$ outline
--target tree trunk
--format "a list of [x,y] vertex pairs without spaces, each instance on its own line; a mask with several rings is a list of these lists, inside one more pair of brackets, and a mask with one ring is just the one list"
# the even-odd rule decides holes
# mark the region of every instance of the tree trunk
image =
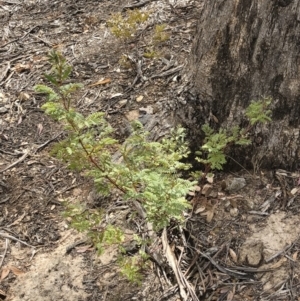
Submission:
[[199,128],[203,123],[208,122],[216,128],[239,124],[244,125],[244,110],[252,100],[258,100],[264,96],[272,97],[272,122],[266,125],[255,127],[254,142],[247,156],[243,156],[248,162],[270,168],[299,168],[300,146],[299,128],[300,98],[300,2],[296,0],[271,0],[267,1],[255,0],[205,0],[200,13],[195,39],[187,72],[189,79],[188,95],[189,109],[183,108],[185,112],[185,119],[191,120],[189,124],[198,125],[195,132],[199,135]]

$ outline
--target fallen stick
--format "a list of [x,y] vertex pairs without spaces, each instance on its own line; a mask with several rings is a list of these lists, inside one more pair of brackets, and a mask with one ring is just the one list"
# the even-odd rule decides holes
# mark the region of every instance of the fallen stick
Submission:
[[22,244],[26,245],[26,246],[34,248],[35,247],[17,238],[2,232],[0,232],[0,236],[4,237],[2,238],[10,239],[14,241],[20,242]]
[[170,247],[167,240],[167,232],[165,227],[162,234],[162,241],[164,253],[175,275],[179,289],[180,294],[181,298],[185,301],[187,300],[187,294],[184,287],[185,287],[184,282],[183,282],[177,266],[175,256]]
[[7,252],[8,246],[8,240],[6,237],[5,244],[5,249],[3,255],[1,255],[2,258],[0,264],[0,269],[2,265]]
[[1,171],[0,169],[0,173],[1,173],[13,167],[19,163],[25,160],[29,155],[29,150],[26,150],[22,157],[21,157],[17,160],[3,169]]

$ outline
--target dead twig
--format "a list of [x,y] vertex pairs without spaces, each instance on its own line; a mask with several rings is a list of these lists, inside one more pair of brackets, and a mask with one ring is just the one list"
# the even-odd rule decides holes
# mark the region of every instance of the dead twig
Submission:
[[147,4],[148,3],[149,3],[154,0],[145,0],[137,3],[136,3],[124,6],[122,10],[124,11],[125,10],[130,9],[139,8]]
[[276,258],[285,252],[289,249],[295,244],[293,243],[287,246],[282,250],[276,253],[270,257],[266,259],[265,258],[265,263],[267,264],[269,263]]
[[187,294],[185,290],[185,285],[182,280],[179,270],[176,263],[176,259],[175,256],[168,243],[167,236],[167,232],[165,227],[162,234],[162,241],[164,253],[175,275],[179,289],[180,295],[183,300],[187,300]]
[[7,66],[0,76],[0,85],[1,83],[5,78],[6,77],[8,72],[10,69],[10,62],[7,62]]
[[41,41],[47,46],[49,47],[53,47],[53,44],[45,39],[33,34],[30,36],[32,36]]
[[15,166],[26,159],[30,154],[30,151],[28,150],[26,150],[23,155],[22,157],[21,157],[17,160],[3,169],[1,171],[0,169],[0,173],[1,173]]
[[178,66],[174,68],[169,70],[156,75],[154,75],[149,79],[152,79],[164,77],[175,74],[177,72],[182,70],[183,66],[184,65],[179,65],[181,66]]
[[6,198],[0,201],[0,204],[2,204],[6,202],[11,198],[9,197]]
[[1,173],[9,169],[10,169],[23,161],[29,156],[33,155],[32,154],[35,154],[51,142],[59,137],[63,132],[61,132],[53,138],[47,141],[33,150],[31,154],[30,153],[30,149],[25,150],[25,151],[22,157],[21,157],[17,160],[0,171],[0,173]]
[[23,244],[29,247],[35,248],[35,247],[15,237],[2,232],[0,232],[0,236],[4,238],[19,242],[22,244]]
[[147,80],[146,79],[143,75],[142,72],[142,60],[134,60],[131,56],[127,56],[130,61],[134,63],[136,67],[136,71],[137,73],[135,78],[133,82],[130,87],[127,88],[125,92],[126,93],[133,89],[134,85],[135,86],[139,79],[143,82]]
[[248,213],[253,215],[268,216],[269,216],[269,213],[265,212],[255,211],[251,210],[253,211],[249,211]]
[[225,268],[221,266],[212,258],[206,254],[198,250],[194,250],[198,253],[203,257],[207,259],[221,272],[230,276],[240,279],[251,279],[252,277],[252,276],[246,273],[240,272],[235,271],[227,268]]
[[61,135],[64,133],[62,132],[61,132],[58,134],[53,138],[47,141],[41,145],[36,148],[34,152],[35,153],[39,151],[49,144],[50,143],[55,140]]
[[[179,268],[174,253],[170,247],[167,240],[167,233],[166,229],[164,229],[162,235],[162,242],[165,255],[176,277],[177,283],[179,287],[179,289],[180,295],[183,300],[187,300],[189,294],[191,296],[193,301],[199,301],[199,300],[194,290]],[[186,291],[186,289],[188,291],[188,295]]]
[[10,44],[15,42],[20,41],[23,39],[37,27],[41,26],[40,25],[36,25],[34,26],[27,31],[23,36],[17,38],[2,45],[0,45],[0,48],[2,48]]
[[6,238],[5,243],[5,249],[3,255],[1,255],[2,258],[0,264],[0,269],[2,265],[4,261],[4,259],[5,257],[7,252],[8,246],[9,241],[8,238]]
[[83,239],[81,240],[80,240],[66,247],[66,254],[68,254],[75,248],[80,245],[90,242],[89,239]]

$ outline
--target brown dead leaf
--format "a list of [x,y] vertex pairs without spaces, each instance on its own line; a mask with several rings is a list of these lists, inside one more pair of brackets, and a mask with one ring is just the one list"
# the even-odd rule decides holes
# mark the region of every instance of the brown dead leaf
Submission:
[[4,266],[1,273],[0,282],[7,277],[10,271],[10,268],[6,266]]
[[88,251],[92,251],[95,249],[91,246],[93,245],[85,245],[87,246],[76,247],[76,252],[79,253],[84,253]]
[[206,207],[204,206],[202,206],[198,208],[195,212],[195,214],[201,213],[205,211],[206,209]]
[[205,196],[206,197],[208,197],[212,190],[212,185],[208,184],[205,184],[202,189],[201,194]]
[[237,256],[235,252],[235,251],[230,248],[229,251],[231,257],[234,263],[237,263]]
[[206,220],[208,224],[209,223],[212,221],[214,214],[215,206],[212,206],[209,210],[201,214],[201,215],[206,216]]
[[40,122],[37,126],[38,130],[38,135],[40,136],[43,130],[43,126]]
[[14,275],[19,276],[25,274],[25,272],[14,266],[9,266],[10,270],[12,271]]
[[296,261],[297,260],[298,252],[297,250],[292,256],[293,260]]
[[20,92],[19,97],[18,96],[19,100],[24,101],[26,101],[30,99],[30,95],[28,93],[24,92]]
[[230,290],[227,296],[227,301],[232,301],[234,296],[234,293],[231,291]]
[[201,190],[201,187],[197,185],[195,187],[194,185],[194,190],[198,192]]
[[221,288],[220,290],[220,294],[224,294],[228,293],[229,289],[227,288]]
[[111,82],[111,79],[109,78],[105,78],[107,79],[102,79],[98,81],[95,83],[89,85],[89,87],[91,87],[99,85],[103,85]]
[[214,214],[214,210],[211,210],[207,212],[206,219],[207,223],[210,223],[212,221]]
[[210,173],[206,175],[206,180],[207,178],[208,183],[212,184],[214,181],[214,174]]

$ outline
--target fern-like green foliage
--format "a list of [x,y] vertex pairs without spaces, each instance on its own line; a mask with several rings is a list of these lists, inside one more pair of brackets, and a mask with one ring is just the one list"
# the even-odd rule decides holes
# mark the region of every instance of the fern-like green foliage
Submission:
[[268,109],[268,108],[272,101],[270,98],[263,98],[262,100],[256,101],[252,101],[248,108],[246,110],[246,115],[249,119],[249,120],[252,126],[253,125],[257,123],[266,123],[271,121],[272,120],[270,116],[272,112],[272,111]]
[[[120,156],[119,162],[113,162],[110,157],[105,163],[105,169],[92,169],[87,172],[95,181],[96,186],[99,191],[108,193],[113,188],[118,187],[122,187],[124,193],[122,197],[126,200],[136,200],[140,201],[147,213],[148,220],[154,225],[154,228],[158,230],[168,225],[171,219],[182,220],[182,212],[189,208],[189,205],[185,199],[185,196],[195,183],[180,178],[177,171],[190,168],[189,164],[182,163],[180,160],[187,156],[189,152],[185,142],[182,141],[184,134],[183,130],[179,127],[173,134],[173,136],[160,142],[152,142],[147,140],[148,134],[139,122],[132,123],[133,132],[119,148]],[[106,176],[114,180],[114,183],[107,181]]]
[[[46,76],[52,86],[40,85],[35,86],[36,91],[47,95],[48,100],[42,107],[46,113],[63,124],[68,134],[67,138],[54,146],[52,154],[66,162],[70,168],[83,172],[94,180],[96,187],[101,194],[106,195],[110,194],[113,189],[118,189],[123,195],[123,199],[127,201],[137,200],[144,207],[148,219],[153,225],[156,230],[161,229],[169,224],[172,219],[183,221],[183,211],[190,207],[184,196],[196,183],[180,178],[180,170],[188,170],[191,166],[180,161],[189,155],[189,151],[185,140],[185,130],[179,127],[171,133],[170,137],[158,142],[149,141],[147,133],[140,122],[134,122],[132,126],[133,132],[121,146],[113,137],[113,130],[104,117],[104,113],[98,112],[85,116],[72,107],[74,93],[81,88],[82,84],[64,84],[71,72],[71,68],[61,54],[56,52],[50,52],[49,59],[52,65],[51,73]],[[86,229],[91,224],[83,221],[92,218],[83,211],[81,215],[72,215],[74,220],[74,227],[79,230]],[[82,222],[82,229],[79,227]],[[71,212],[75,211],[71,208]]]
[[123,275],[130,281],[134,283],[141,284],[142,278],[141,270],[142,271],[148,268],[149,268],[148,261],[147,262],[148,257],[144,254],[138,253],[140,254],[130,257],[120,257],[119,262],[121,273]]
[[206,154],[205,158],[197,157],[196,158],[197,161],[203,163],[207,165],[212,169],[222,170],[223,166],[226,162],[226,157],[224,151],[226,147],[232,143],[236,144],[245,145],[249,144],[251,142],[241,135],[238,128],[233,128],[231,132],[227,130],[221,128],[217,133],[211,128],[206,124],[202,126],[202,129],[205,134],[205,139],[200,151],[197,152],[198,155]]
[[199,151],[196,152],[197,155],[196,160],[202,163],[206,166],[206,171],[213,170],[222,170],[224,165],[226,162],[226,157],[225,150],[231,145],[240,145],[242,146],[250,144],[252,142],[247,138],[247,134],[255,124],[260,123],[265,123],[271,121],[271,110],[268,109],[268,107],[271,103],[271,99],[267,98],[257,101],[252,101],[246,110],[246,117],[248,117],[250,125],[247,129],[241,129],[237,126],[230,129],[225,129],[221,128],[217,133],[210,127],[206,124],[202,126],[202,130],[205,135],[204,143],[201,147]]

